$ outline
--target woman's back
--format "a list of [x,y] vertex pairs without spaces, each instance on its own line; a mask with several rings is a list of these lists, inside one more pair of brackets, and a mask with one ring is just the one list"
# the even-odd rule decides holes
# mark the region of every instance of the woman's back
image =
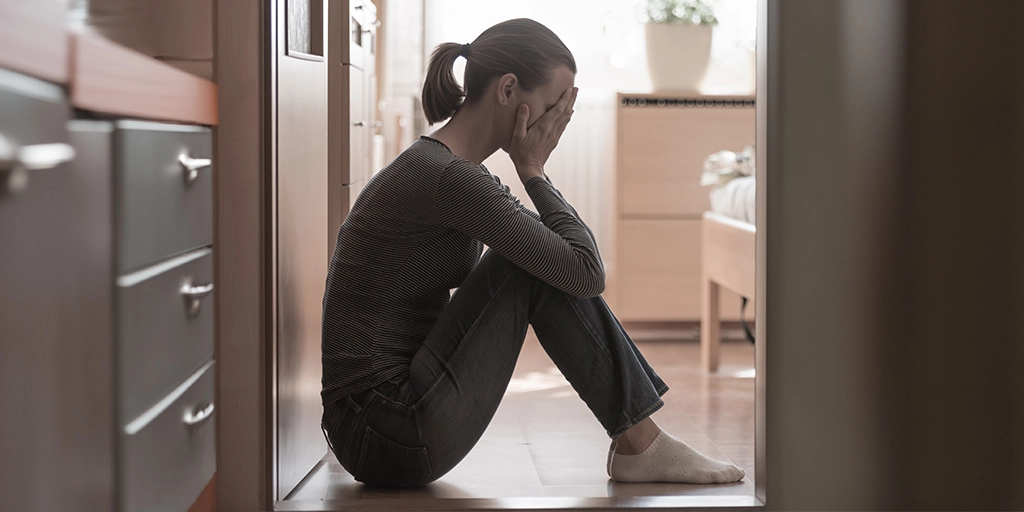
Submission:
[[457,200],[462,210],[472,210],[477,199],[490,200],[496,194],[514,209],[536,218],[536,213],[527,211],[487,169],[456,157],[440,142],[424,137],[417,141],[374,177],[360,195],[340,230],[329,270],[324,298],[322,355],[324,372],[322,396],[324,403],[367,389],[406,372],[410,361],[448,301],[451,289],[458,287],[479,259],[483,245],[461,231],[446,226],[440,207]]

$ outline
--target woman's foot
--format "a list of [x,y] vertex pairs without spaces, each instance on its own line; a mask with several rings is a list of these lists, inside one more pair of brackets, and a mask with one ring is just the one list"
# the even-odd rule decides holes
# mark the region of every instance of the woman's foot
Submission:
[[[743,479],[745,475],[744,471],[732,464],[710,458],[698,452],[682,441],[661,430],[651,421],[647,425],[639,424],[613,443],[609,453],[607,469],[609,476],[617,482],[658,482],[704,484],[728,483],[737,482]],[[648,446],[640,452],[637,447],[643,445],[645,440],[651,437],[652,427],[658,429]]]

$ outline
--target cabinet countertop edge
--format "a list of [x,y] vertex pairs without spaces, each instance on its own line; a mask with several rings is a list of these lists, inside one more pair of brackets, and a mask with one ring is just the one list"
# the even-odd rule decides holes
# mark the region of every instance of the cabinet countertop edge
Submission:
[[138,118],[209,125],[216,125],[218,121],[217,100],[217,87],[213,82],[203,79],[96,35],[72,32],[70,36],[70,98],[74,106],[81,109]]

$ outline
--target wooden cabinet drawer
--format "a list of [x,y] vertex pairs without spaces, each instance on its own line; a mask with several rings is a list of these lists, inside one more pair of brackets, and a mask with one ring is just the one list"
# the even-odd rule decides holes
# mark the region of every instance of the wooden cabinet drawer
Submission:
[[124,512],[181,512],[189,509],[214,475],[216,462],[214,403],[214,363],[210,360],[143,417],[125,427],[121,432],[119,479],[121,483],[119,491],[120,510]]
[[699,285],[700,265],[700,221],[682,220],[625,220],[619,222],[618,243],[619,247],[618,308],[617,312],[621,320],[632,321],[666,321],[688,319],[699,319],[700,309]]
[[[701,310],[701,220],[620,220],[618,224],[618,261],[616,314],[622,321],[699,321]],[[739,296],[723,288],[721,302],[722,319],[738,321],[740,308]],[[747,320],[753,319],[753,304],[747,310]]]
[[755,109],[751,107],[737,107],[619,106],[618,185],[620,189],[620,213],[624,215],[649,214],[698,215],[710,209],[709,189],[700,186],[699,180],[706,157],[720,150],[739,151],[755,140]]
[[200,127],[135,121],[120,121],[115,124],[114,146],[116,218],[119,274],[136,271],[156,262],[212,243],[213,234],[212,165],[212,143],[209,129]]
[[213,355],[214,315],[212,286],[213,278],[213,262],[211,249],[203,249],[117,279],[116,314],[120,415],[122,425],[134,420],[177,386]]

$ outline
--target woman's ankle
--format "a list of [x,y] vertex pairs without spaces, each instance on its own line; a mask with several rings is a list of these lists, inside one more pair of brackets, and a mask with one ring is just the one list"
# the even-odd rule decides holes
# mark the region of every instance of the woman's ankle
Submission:
[[642,453],[650,446],[661,430],[650,418],[649,417],[622,433],[613,444],[613,449],[616,454],[623,455],[636,455]]

